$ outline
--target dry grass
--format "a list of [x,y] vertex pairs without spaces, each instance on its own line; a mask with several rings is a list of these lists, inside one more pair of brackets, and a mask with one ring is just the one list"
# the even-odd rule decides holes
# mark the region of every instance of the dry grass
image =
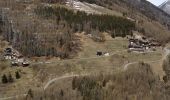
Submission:
[[[3,73],[7,73],[11,72],[13,74],[16,70],[20,70],[22,73],[22,77],[20,80],[16,80],[14,84],[2,85],[0,95],[9,95],[21,94],[26,91],[30,88],[39,88],[51,78],[62,76],[69,73],[73,73],[77,74],[82,73],[109,73],[115,70],[119,72],[123,65],[129,62],[148,61],[160,60],[162,56],[160,49],[154,53],[150,53],[143,55],[144,54],[128,53],[126,52],[128,43],[128,39],[119,38],[113,39],[108,35],[106,33],[106,42],[102,43],[95,42],[91,39],[83,34],[80,34],[82,38],[83,46],[83,51],[80,52],[76,58],[87,58],[96,57],[96,51],[99,50],[106,52],[113,53],[121,51],[115,55],[108,57],[104,57],[92,59],[73,60],[63,61],[57,60],[56,58],[48,60],[46,61],[52,62],[56,62],[51,64],[44,64],[34,65],[30,68],[10,68],[9,63],[0,64],[0,67],[3,69],[0,69],[0,75],[2,76]],[[32,31],[37,31],[39,34],[48,33],[48,34],[56,32],[54,23],[50,20],[43,20],[38,18],[34,16],[29,16],[25,13],[27,7],[32,5],[30,3],[25,5],[21,5],[16,8],[18,9],[13,9],[14,11],[12,16],[16,16],[14,20],[20,27],[16,26],[19,29],[24,31],[28,22],[32,29],[35,29]],[[68,79],[60,82],[55,86],[51,86],[46,95],[51,95],[55,93],[60,97],[59,94],[63,88],[65,97],[64,95],[65,100],[70,100],[70,96],[72,96],[72,100],[81,100],[82,98],[80,95],[80,93],[74,90],[71,90],[72,79]],[[154,36],[159,39],[164,40],[164,38],[169,38],[169,35],[166,35],[169,33],[163,26],[156,22],[148,22],[147,23],[148,19],[138,18],[144,20],[144,24],[143,25],[149,33],[155,33],[147,36]],[[128,81],[123,81],[125,77],[120,74],[115,74],[119,81],[113,82],[108,83],[108,88],[115,88],[113,85],[118,86],[118,90],[113,91],[111,92],[116,93],[121,97],[122,94],[119,95],[119,89],[123,92],[122,86],[128,87],[128,86],[132,86],[130,82],[133,80],[128,80],[129,84],[121,83],[122,81],[126,83]],[[154,73],[162,75],[162,70],[158,63],[151,63]],[[95,9],[103,11],[107,13],[116,14],[121,16],[120,13],[108,10],[104,11],[104,9],[94,8]],[[133,71],[128,72],[128,76],[132,72],[132,77],[136,76],[138,79],[138,72],[140,72],[140,69],[133,69],[133,66],[131,70],[138,70],[134,75]],[[0,52],[2,52],[2,48],[6,47],[8,43],[0,41]],[[18,4],[14,3],[10,3],[6,6],[12,5],[11,9]],[[136,97],[133,95],[131,95],[130,100],[134,99]],[[52,96],[51,97],[45,100],[54,100]],[[28,14],[32,14],[32,10],[30,10]],[[133,86],[129,88],[135,91]],[[140,87],[145,89],[144,84]],[[43,94],[43,90],[36,90],[39,91]],[[45,61],[47,60],[42,58],[41,60]],[[121,100],[122,98],[117,98],[117,100]],[[2,66],[7,65],[7,67],[1,67]],[[147,98],[146,96],[146,100],[153,97]],[[32,78],[36,75],[35,79]],[[50,92],[54,90],[56,92]],[[141,100],[138,97],[137,100]],[[0,1],[0,5],[1,3],[3,1]],[[52,29],[50,26],[53,26]],[[45,26],[49,25],[49,27]],[[22,14],[22,19],[21,17]],[[144,74],[146,73],[141,73]]]
[[119,52],[126,50],[128,45],[128,40],[123,38],[117,38],[113,39],[106,33],[105,32],[106,41],[104,42],[95,42],[90,38],[87,36],[83,34],[80,34],[82,38],[83,46],[83,51],[79,53],[78,58],[92,57],[96,56],[96,52],[98,51],[107,52],[111,54],[116,52],[121,51]]
[[[20,66],[21,67],[11,67],[11,66],[10,62],[4,61],[0,61],[0,87],[3,91],[0,92],[0,97],[5,96],[9,96],[17,94],[21,94],[19,93],[24,92],[28,90],[29,88],[34,86],[31,80],[32,80],[34,72],[33,71],[31,68],[24,68]],[[2,75],[5,74],[8,76],[10,72],[10,74],[11,74],[14,80],[14,83],[3,84],[1,83]],[[20,79],[16,79],[15,77],[15,73],[16,71],[20,71],[19,72],[21,76],[21,78]]]
[[[164,86],[164,85],[159,79],[152,71],[152,70],[148,64],[145,64],[141,63],[131,67],[125,72],[116,72],[100,74],[94,74],[90,76],[80,77],[78,77],[74,78],[74,82],[72,83],[73,79],[71,78],[66,79],[59,81],[56,83],[52,85],[44,92],[41,91],[43,90],[33,90],[34,98],[31,99],[35,100],[39,98],[43,98],[46,100],[52,100],[56,99],[63,100],[61,99],[68,100],[91,100],[95,98],[99,98],[96,100],[112,100],[113,98],[116,100],[123,100],[127,99],[134,100],[168,100],[169,96],[165,93]],[[20,99],[23,100],[25,99]]]
[[[40,88],[50,79],[62,76],[66,74],[72,74],[70,73],[78,74],[87,73],[85,74],[96,73],[109,73],[115,71],[119,72],[119,71],[123,69],[122,66],[123,66],[129,62],[140,61],[150,61],[161,59],[162,55],[161,56],[161,51],[159,48],[156,52],[152,53],[144,54],[146,55],[135,53],[127,53],[127,48],[126,48],[128,41],[127,39],[119,38],[113,39],[106,35],[106,40],[108,40],[104,43],[99,43],[95,42],[91,39],[88,37],[84,35],[82,35],[83,47],[83,51],[79,53],[79,55],[75,58],[90,58],[88,59],[76,59],[62,60],[58,60],[55,58],[49,60],[41,58],[40,62],[41,61],[54,62],[56,63],[46,64],[42,64],[32,65],[31,68],[12,68],[12,70],[9,66],[3,73],[11,72],[12,73],[16,71],[16,70],[20,70],[26,74],[22,74],[23,77],[19,80],[17,80],[14,84],[10,84],[6,86],[2,89],[6,91],[5,92],[1,94],[6,95],[14,95],[19,93],[22,91],[26,92],[29,88]],[[120,51],[120,52],[112,56],[106,57],[98,57],[96,56],[96,52],[97,50],[108,51],[106,52],[115,53],[116,51]],[[77,91],[72,93],[77,94]],[[21,89],[24,88],[24,90]],[[92,58],[95,57],[97,58]]]

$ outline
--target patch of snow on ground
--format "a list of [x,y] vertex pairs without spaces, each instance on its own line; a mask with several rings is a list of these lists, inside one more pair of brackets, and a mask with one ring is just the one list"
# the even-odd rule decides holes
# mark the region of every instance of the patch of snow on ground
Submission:
[[[96,7],[100,7],[94,4],[91,4],[82,2],[75,0],[67,0],[66,5],[72,8],[77,10],[84,11],[87,13],[94,13],[101,14],[101,12],[97,11],[90,7],[91,6]],[[89,5],[90,5],[90,6],[89,7]]]

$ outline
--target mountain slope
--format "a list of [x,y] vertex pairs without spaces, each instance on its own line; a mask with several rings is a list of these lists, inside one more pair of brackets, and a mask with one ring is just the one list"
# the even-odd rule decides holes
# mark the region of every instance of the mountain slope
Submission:
[[77,0],[67,0],[66,2],[66,6],[67,6],[74,10],[85,11],[86,13],[93,14],[109,14],[118,16],[122,16],[122,13],[108,9],[104,7],[94,4],[92,4],[85,2],[81,2]]
[[[9,0],[5,1],[0,1],[0,5],[4,3],[4,8],[9,8],[8,18],[2,20],[6,20],[5,25],[6,29],[3,33],[4,39],[11,43],[15,48],[23,54],[29,56],[55,56],[63,58],[67,58],[72,57],[71,52],[74,56],[79,51],[72,47],[81,48],[80,42],[78,41],[77,36],[73,33],[80,32],[84,32],[87,34],[97,35],[97,38],[102,37],[101,32],[108,32],[113,37],[118,36],[122,36],[131,35],[134,30],[138,31],[148,37],[154,38],[156,40],[162,43],[165,43],[169,41],[170,36],[169,32],[165,26],[170,26],[170,17],[165,13],[150,3],[144,0],[137,1],[135,0],[102,0],[68,0],[66,2],[59,0],[34,0],[34,2],[27,3],[19,2],[13,3]],[[26,44],[28,47],[23,46]],[[112,14],[116,12],[117,14]],[[127,19],[132,19],[131,21]],[[12,23],[10,23],[12,19]],[[34,45],[36,42],[36,46]]]
[[[83,2],[83,1],[91,3],[93,3],[104,6],[105,7],[112,9],[116,9],[114,8],[118,6],[119,7],[121,8],[115,10],[120,10],[124,12],[124,11],[127,12],[131,11],[135,12],[134,11],[142,13],[144,15],[149,18],[153,20],[159,21],[160,23],[168,26],[170,30],[170,16],[161,10],[160,9],[149,2],[145,0],[101,0],[103,1],[99,0],[79,0]],[[122,10],[120,9],[125,8]],[[133,16],[135,16],[134,14]]]
[[161,9],[169,14],[170,14],[170,0],[169,0],[165,2],[158,7],[161,8]]

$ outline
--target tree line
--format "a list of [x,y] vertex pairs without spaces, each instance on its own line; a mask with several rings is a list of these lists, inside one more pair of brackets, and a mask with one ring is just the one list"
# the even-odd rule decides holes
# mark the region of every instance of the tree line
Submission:
[[[3,84],[12,83],[14,82],[14,79],[12,75],[11,74],[10,72],[8,75],[8,76],[5,74],[3,75],[1,80]],[[15,75],[16,79],[20,79],[21,77],[20,73],[17,71],[16,70]]]
[[133,30],[135,29],[135,23],[127,19],[122,17],[117,17],[117,16],[102,14],[104,15],[94,14],[88,14],[82,11],[78,11],[74,12],[73,10],[69,10],[69,9],[63,7],[59,7],[55,8],[47,6],[38,6],[37,9],[35,9],[36,14],[42,17],[47,19],[51,18],[55,20],[57,24],[60,24],[61,21],[64,21],[66,25],[72,29],[73,29],[74,32],[80,32],[85,31],[89,34],[93,34],[91,33],[95,30],[99,30],[99,32],[109,32],[113,37],[118,36],[124,37],[127,35],[131,35]]
[[[81,48],[81,43],[78,36],[77,36],[67,29],[68,30],[64,30],[62,27],[62,31],[58,31],[55,33],[50,33],[50,35],[46,33],[44,34],[35,34],[36,31],[38,31],[31,28],[37,26],[26,25],[26,27],[24,27],[23,31],[16,31],[16,29],[13,29],[12,24],[6,15],[5,19],[4,20],[3,18],[3,23],[0,23],[0,24],[2,27],[3,31],[1,35],[3,36],[5,40],[6,40],[16,49],[22,54],[29,57],[36,56],[40,57],[41,56],[54,56],[62,58],[67,58],[71,57],[77,53]],[[35,24],[34,22],[33,24]],[[30,22],[31,24],[31,21]]]
[[114,16],[108,15],[88,14],[84,12],[80,11],[75,12],[66,8],[62,7],[57,7],[55,8],[47,6],[40,5],[34,10],[38,17],[42,18],[46,20],[52,19],[57,27],[54,33],[51,33],[37,34],[35,33],[41,29],[34,30],[33,27],[37,27],[38,26],[33,26],[31,25],[36,25],[36,22],[34,22],[30,21],[29,24],[25,23],[26,25],[22,31],[15,31],[17,30],[12,27],[12,24],[8,17],[4,17],[3,22],[1,23],[3,31],[2,34],[3,38],[12,44],[11,45],[25,56],[31,56],[29,57],[36,56],[40,57],[43,56],[54,56],[62,58],[69,58],[77,54],[77,52],[81,50],[81,44],[80,37],[73,33],[80,32],[84,32],[84,30],[87,34],[91,34],[97,38],[93,38],[98,40],[98,36],[102,41],[106,40],[103,37],[102,32],[106,32],[110,33],[112,37],[114,37],[119,36],[124,37],[127,35],[131,35],[133,30],[135,29],[135,23],[130,21],[125,18]]

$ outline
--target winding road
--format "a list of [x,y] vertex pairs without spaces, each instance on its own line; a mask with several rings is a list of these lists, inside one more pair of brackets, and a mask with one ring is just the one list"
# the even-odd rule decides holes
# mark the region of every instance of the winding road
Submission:
[[[67,75],[55,78],[50,80],[44,85],[43,89],[46,90],[49,86],[55,82],[57,82],[61,80],[63,80],[69,78],[81,76],[86,76],[89,74],[79,75],[75,75],[77,74],[73,75]],[[170,49],[166,48],[164,50],[164,54],[162,58],[162,59],[154,61],[147,61],[147,63],[157,62],[162,60],[166,59],[166,58],[170,53]],[[0,98],[0,100],[7,100],[20,97],[21,96],[25,96],[28,94],[23,94],[19,95],[13,96],[10,97]],[[130,65],[136,64],[139,62],[131,62],[129,63],[125,65],[124,65],[123,69],[124,67],[124,70],[127,70]],[[70,60],[86,60],[93,59],[102,58],[100,57],[93,57],[91,58],[87,58],[73,59]],[[114,55],[122,51],[119,51],[114,53],[110,55],[108,56],[110,56]],[[45,65],[46,64],[57,63],[55,62],[49,62],[47,63],[46,61]],[[36,64],[41,64],[41,63],[33,63]],[[63,61],[67,61],[69,60],[65,60]],[[102,57],[107,57],[105,56],[104,56]],[[42,63],[42,65],[43,64],[45,63]]]
[[[170,53],[170,48],[169,50],[166,46],[166,48],[164,48],[164,53],[162,59],[153,61],[144,61],[147,63],[152,63],[165,60],[166,58]],[[139,62],[132,62],[130,63],[129,63],[125,65],[124,65],[123,69],[124,67],[124,70],[127,70],[130,65],[137,64]]]
[[83,76],[87,76],[85,75],[66,75],[68,76],[64,76],[56,78],[53,79],[48,82],[47,83],[44,87],[44,90],[46,90],[51,84],[60,80],[61,80],[74,77]]
[[[86,75],[66,75],[68,76],[64,76],[57,78],[55,78],[51,80],[48,82],[47,83],[44,87],[44,90],[46,90],[50,85],[56,81],[57,81],[68,78],[79,76],[88,76]],[[152,63],[160,61],[166,59],[166,58],[170,53],[170,49],[166,48],[164,50],[164,54],[162,59],[153,61],[146,61],[146,63]],[[129,63],[125,65],[124,65],[123,69],[124,67],[124,70],[127,70],[130,65],[136,64],[139,62],[132,62],[130,63]]]
[[[48,64],[57,63],[69,61],[82,60],[87,60],[96,59],[108,57],[112,56],[119,53],[119,52],[123,52],[128,50],[124,50],[122,51],[117,51],[113,53],[108,56],[98,56],[87,58],[78,58],[65,60],[52,62],[38,62],[32,63],[32,65],[43,64]],[[87,76],[85,75],[65,75],[67,76],[62,76],[57,78],[51,79],[53,80],[48,81],[44,87],[44,91],[45,90],[53,83],[60,80],[69,78],[79,76]],[[26,94],[22,94],[20,95],[13,96],[7,97],[3,97],[1,98],[0,96],[0,100],[9,100],[15,98],[21,97],[24,96],[28,95]],[[34,79],[36,76],[33,78]]]

